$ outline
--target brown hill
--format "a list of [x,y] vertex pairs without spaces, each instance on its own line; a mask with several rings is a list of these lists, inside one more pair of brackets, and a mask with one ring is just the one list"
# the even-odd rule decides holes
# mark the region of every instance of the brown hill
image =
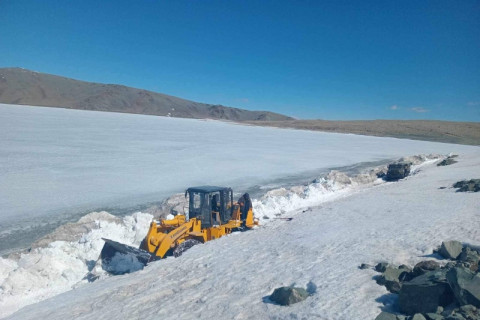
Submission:
[[390,137],[450,143],[473,145],[480,145],[480,122],[460,122],[425,120],[378,120],[338,121],[316,120],[290,120],[288,121],[265,121],[245,122],[247,123],[260,126],[267,126],[329,132],[358,134],[362,135]]
[[279,114],[266,111],[253,111],[216,105],[195,102],[159,93],[129,87],[121,85],[93,83],[47,74],[35,72],[19,68],[0,68],[0,103],[55,107],[74,109],[105,111],[177,117],[186,118],[207,118],[240,121],[248,120],[252,121],[261,120],[269,121],[288,120],[292,118]]

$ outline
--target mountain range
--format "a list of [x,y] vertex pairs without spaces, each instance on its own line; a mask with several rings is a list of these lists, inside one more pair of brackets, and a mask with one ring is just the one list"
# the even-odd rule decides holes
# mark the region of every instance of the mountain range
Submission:
[[461,122],[426,120],[377,120],[333,121],[314,119],[295,119],[288,116],[267,111],[253,111],[214,104],[200,103],[160,93],[114,84],[104,84],[81,81],[54,75],[36,72],[21,68],[0,68],[0,103],[22,105],[55,107],[73,109],[128,113],[186,118],[228,120],[252,125],[329,132],[391,137],[462,144],[480,145],[480,122]]
[[0,103],[64,108],[152,115],[178,117],[182,118],[217,119],[236,121],[268,121],[289,120],[293,119],[281,114],[265,111],[252,111],[243,109],[227,107],[222,105],[200,103],[160,93],[114,84],[106,84],[87,82],[49,74],[36,72],[21,68],[0,68]]

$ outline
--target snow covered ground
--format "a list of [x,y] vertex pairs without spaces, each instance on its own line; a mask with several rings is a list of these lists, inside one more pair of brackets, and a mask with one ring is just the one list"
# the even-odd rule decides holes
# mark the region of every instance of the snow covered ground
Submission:
[[[413,263],[443,240],[452,238],[479,243],[478,219],[469,220],[478,212],[479,194],[459,194],[450,189],[438,190],[439,186],[449,187],[455,180],[480,177],[480,148],[476,147],[398,139],[242,126],[221,122],[7,105],[0,105],[0,254],[27,246],[36,239],[61,226],[30,251],[0,259],[0,319],[29,304],[42,303],[20,310],[13,318],[37,318],[43,316],[56,319],[75,317],[95,319],[100,318],[278,318],[362,319],[373,318],[380,304],[374,300],[386,292],[371,280],[372,272],[355,270],[358,263],[385,260],[401,263]],[[132,275],[110,278],[95,265],[105,237],[137,246],[145,234],[152,216],[147,212],[140,212],[120,218],[107,212],[89,212],[93,209],[109,207],[115,215],[131,207],[161,200],[190,186],[205,184],[230,185],[238,192],[255,190],[254,210],[263,225],[250,232],[232,235],[192,249],[179,259],[168,258]],[[406,155],[460,153],[460,163],[440,169],[432,164],[437,160],[416,159],[415,175],[399,183],[383,183],[368,167],[370,162],[392,160]],[[305,285],[317,286],[317,293],[305,302],[290,308],[282,308],[262,301],[277,286],[294,283]],[[346,166],[365,169],[364,173],[355,176],[329,169]],[[97,272],[102,278],[90,284],[85,277],[89,271]],[[295,218],[289,222],[275,220],[277,216]]]
[[[238,233],[194,247],[179,258],[170,258],[150,264],[143,270],[125,276],[106,277],[89,284],[78,284],[75,289],[24,308],[7,318],[12,319],[65,319],[69,318],[88,319],[365,319],[374,319],[384,303],[392,303],[392,295],[373,281],[374,271],[357,269],[359,264],[383,261],[413,265],[431,253],[443,240],[456,239],[480,246],[480,193],[456,193],[450,185],[459,180],[480,177],[480,148],[473,147],[460,153],[457,164],[438,168],[432,160],[415,167],[415,174],[400,182],[386,183],[370,178],[370,173],[352,178],[335,172],[306,186],[272,191],[254,202],[256,212],[261,213],[263,225],[249,232]],[[143,220],[149,220],[147,215],[137,214],[120,223],[105,213],[92,218],[103,226],[94,227],[78,241],[69,242],[55,241],[48,248],[64,257],[71,253],[73,261],[83,243],[85,247],[84,255],[77,258],[79,262],[95,258],[90,256],[99,233],[103,230],[117,235],[122,241],[134,243],[141,239]],[[29,269],[4,258],[0,265],[0,276],[8,280],[7,286],[0,284],[0,308],[5,316],[17,307],[23,298],[28,298],[28,290],[37,290],[34,284],[27,284]],[[271,304],[266,298],[276,287],[291,284],[316,288],[316,292],[305,301],[288,307]],[[47,292],[49,283],[58,284],[59,278],[74,279],[74,266],[42,284]],[[38,256],[37,260],[26,257],[32,253],[24,255],[25,262],[61,269],[52,257],[52,261],[41,261],[45,256]],[[295,218],[289,222],[271,219],[277,215]],[[17,295],[11,291],[17,286]],[[17,271],[18,277],[10,278]]]
[[394,159],[405,155],[469,151],[474,147],[397,139],[243,126],[222,122],[138,115],[10,105],[0,104],[0,254],[27,247],[36,239],[67,222],[77,220],[86,213],[106,208],[113,214],[125,213],[125,209],[161,200],[194,185],[229,185],[237,192],[248,191],[251,187],[270,185],[275,179],[311,179],[333,167],[340,167],[365,162]]

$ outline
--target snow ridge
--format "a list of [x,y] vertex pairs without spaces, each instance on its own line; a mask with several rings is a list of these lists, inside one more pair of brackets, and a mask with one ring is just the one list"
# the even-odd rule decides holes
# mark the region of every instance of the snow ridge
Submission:
[[[253,207],[255,215],[260,219],[263,225],[271,219],[279,218],[286,213],[292,214],[300,209],[314,206],[318,206],[325,202],[331,201],[341,198],[365,188],[385,183],[379,176],[382,172],[386,173],[387,166],[380,166],[371,169],[365,172],[350,176],[344,172],[333,170],[325,176],[316,179],[304,186],[295,186],[288,189],[284,188],[275,189],[267,192],[262,198],[253,200]],[[427,155],[418,155],[401,158],[399,161],[411,162],[413,165],[411,170],[411,174],[416,174],[425,165],[437,161],[443,156],[435,154]]]
[[[45,247],[38,247],[8,259],[0,258],[0,317],[4,317],[27,305],[35,303],[72,289],[76,286],[87,283],[86,274],[94,268],[98,269],[96,262],[104,243],[103,237],[131,245],[138,246],[148,230],[152,215],[139,212],[120,220],[107,212],[94,212],[85,216],[76,223],[69,226],[73,229],[94,219],[95,227],[75,241],[66,241],[60,240],[51,242]],[[59,238],[64,234],[58,234]]]

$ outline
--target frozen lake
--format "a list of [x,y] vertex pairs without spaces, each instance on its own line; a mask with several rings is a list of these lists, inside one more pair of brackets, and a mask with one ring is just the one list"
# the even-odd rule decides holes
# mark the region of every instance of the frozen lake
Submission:
[[19,246],[18,239],[12,238],[14,228],[33,228],[31,233],[42,233],[75,216],[100,208],[126,208],[161,200],[194,185],[228,185],[239,191],[271,183],[277,179],[302,176],[309,177],[330,168],[365,162],[393,159],[406,155],[436,153],[462,152],[476,147],[386,138],[245,126],[225,122],[61,109],[40,107],[16,106],[0,104],[0,253],[13,245]]

